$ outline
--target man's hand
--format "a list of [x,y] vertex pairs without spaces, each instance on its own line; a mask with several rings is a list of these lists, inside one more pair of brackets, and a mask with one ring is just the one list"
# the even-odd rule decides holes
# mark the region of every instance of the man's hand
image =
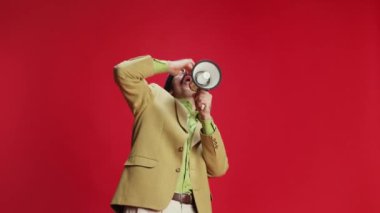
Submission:
[[169,69],[168,70],[169,74],[174,76],[178,74],[183,70],[190,72],[194,65],[195,64],[193,60],[191,59],[180,59],[182,60],[171,61],[167,61]]
[[195,105],[199,113],[199,117],[201,120],[212,119],[211,114],[212,95],[207,91],[205,90],[199,90],[194,96]]

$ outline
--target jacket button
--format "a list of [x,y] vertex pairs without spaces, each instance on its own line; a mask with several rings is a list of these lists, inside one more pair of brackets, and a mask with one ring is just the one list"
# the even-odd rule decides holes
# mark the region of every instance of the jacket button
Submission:
[[178,169],[174,170],[178,173],[180,172],[180,168],[176,168]]
[[178,150],[178,152],[183,152],[183,147],[179,147]]

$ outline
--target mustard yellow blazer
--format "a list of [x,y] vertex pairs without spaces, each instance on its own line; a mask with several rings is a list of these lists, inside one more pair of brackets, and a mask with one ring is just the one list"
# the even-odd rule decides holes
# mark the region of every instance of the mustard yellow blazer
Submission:
[[[143,56],[122,62],[114,67],[115,79],[120,88],[134,115],[134,123],[131,152],[125,163],[118,186],[111,202],[111,206],[116,212],[120,210],[121,205],[125,205],[158,210],[163,210],[169,203],[174,193],[181,163],[183,146],[188,137],[187,112],[183,105],[165,90],[156,84],[148,85],[145,79],[155,74],[153,67],[153,60],[151,56]],[[208,177],[222,176],[228,170],[228,162],[222,138],[217,128],[212,135],[205,135],[200,132],[201,125],[198,121],[198,125],[194,134],[190,157],[190,176],[197,209],[199,213],[212,213]]]

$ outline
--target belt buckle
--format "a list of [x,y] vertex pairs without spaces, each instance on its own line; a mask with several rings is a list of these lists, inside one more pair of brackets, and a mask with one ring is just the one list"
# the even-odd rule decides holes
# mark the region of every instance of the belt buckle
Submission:
[[180,196],[180,203],[183,204],[184,204],[186,196],[186,193],[181,193]]
[[192,204],[192,193],[191,192],[189,193],[184,193],[183,195],[186,200],[186,197],[188,197],[188,200],[185,201],[188,201],[189,204]]
[[181,204],[191,204],[193,203],[193,199],[191,191],[190,193],[174,193],[177,194],[178,199],[177,201]]

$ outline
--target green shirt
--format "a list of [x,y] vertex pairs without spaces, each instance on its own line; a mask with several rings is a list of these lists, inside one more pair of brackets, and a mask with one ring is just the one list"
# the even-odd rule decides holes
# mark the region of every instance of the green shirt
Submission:
[[[192,105],[189,101],[185,100],[180,100],[180,102],[186,107],[188,116],[187,123],[189,131],[189,136],[186,141],[184,141],[183,149],[182,162],[180,172],[177,181],[176,188],[175,192],[180,193],[191,193],[192,187],[191,188],[190,171],[190,160],[191,142],[193,138],[197,124],[199,121],[198,117],[198,112],[194,110]],[[201,121],[202,127],[202,132],[208,135],[212,134],[215,130],[215,126],[212,120]],[[157,74],[168,70],[168,66],[166,62],[154,59],[153,66],[154,64],[154,70]]]
[[[191,145],[197,124],[199,120],[197,116],[198,116],[198,112],[194,110],[192,105],[189,101],[185,100],[179,100],[184,105],[187,110],[187,123],[189,131],[189,136],[184,143],[181,169],[179,174],[176,186],[176,191],[174,192],[181,193],[191,193],[191,189],[192,189],[191,185],[190,174],[190,159]],[[201,122],[202,124],[202,130],[206,134],[213,134],[214,130],[213,124],[211,120],[206,120]]]
[[198,122],[197,117],[197,112],[192,109],[192,107],[191,103],[185,100],[181,100],[181,103],[184,105],[187,110],[188,114],[187,119],[187,123],[189,132],[189,136],[185,142],[184,143],[183,148],[182,163],[180,172],[177,181],[176,188],[176,192],[179,193],[190,193],[192,188],[191,186],[190,173],[190,158],[191,144],[194,134],[197,123]]

